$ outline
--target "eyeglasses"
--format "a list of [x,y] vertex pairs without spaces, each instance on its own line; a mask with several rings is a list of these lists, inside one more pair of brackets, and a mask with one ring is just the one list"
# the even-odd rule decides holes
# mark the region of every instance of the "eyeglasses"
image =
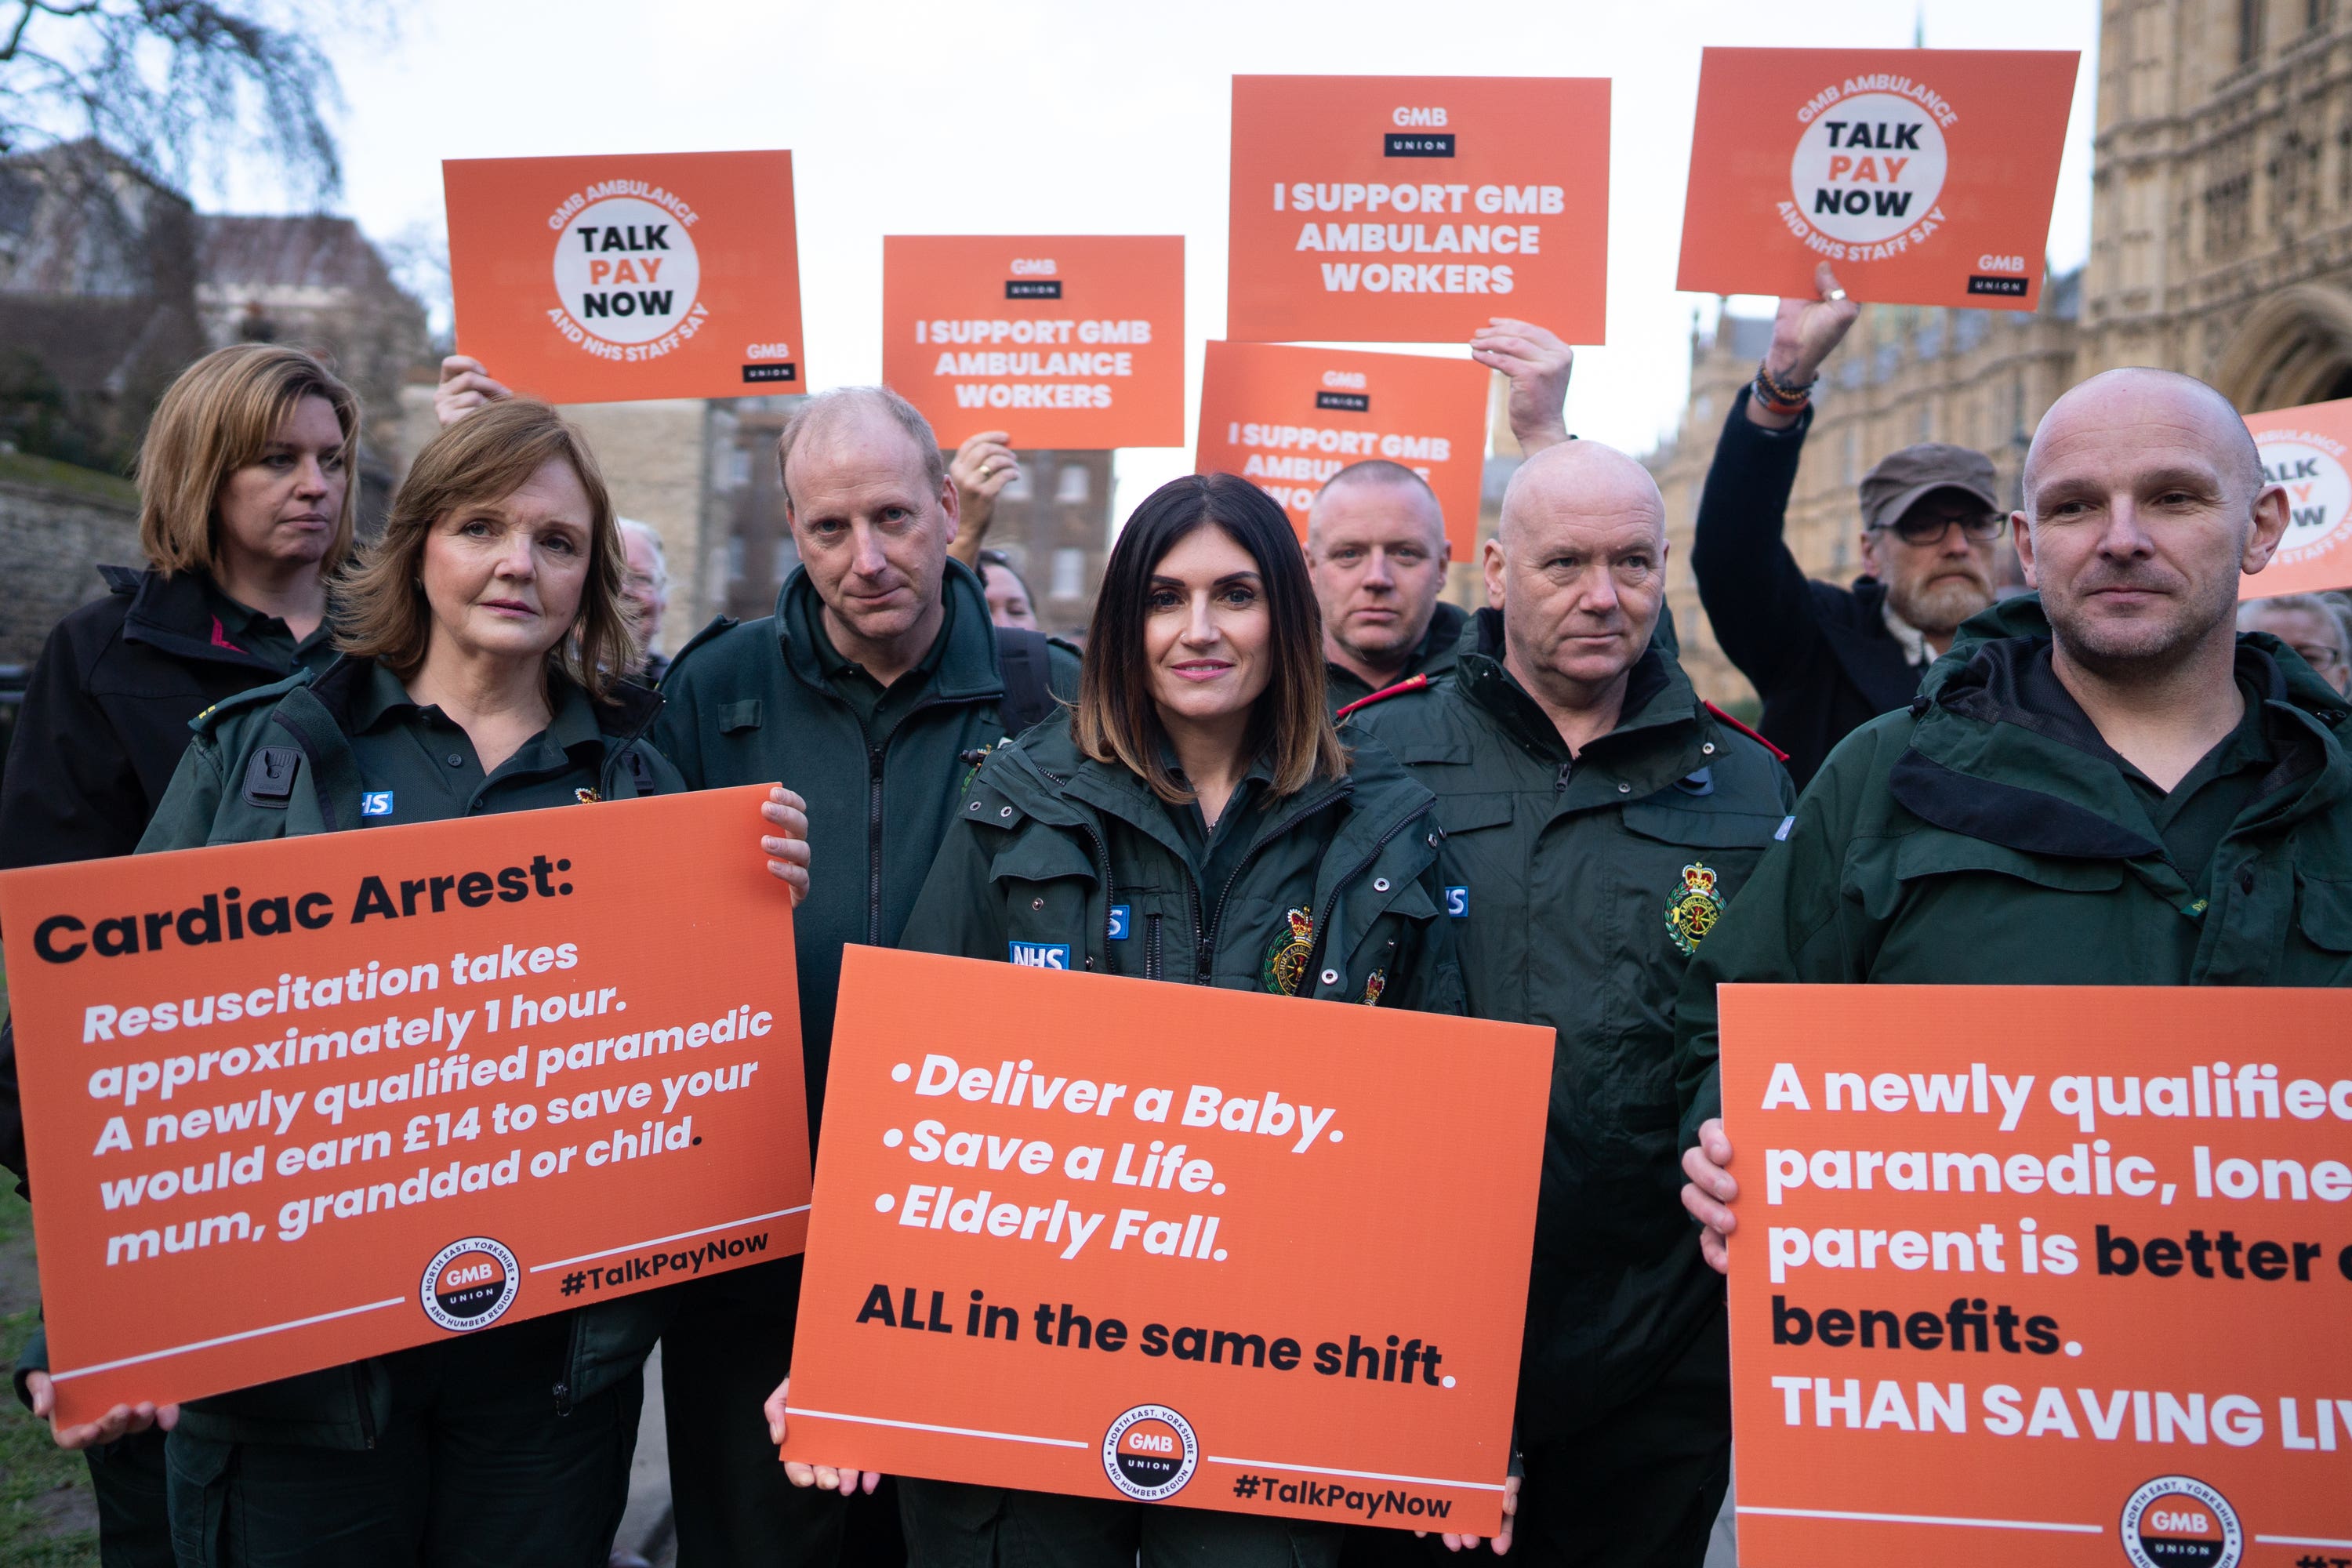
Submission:
[[2323,673],[2334,670],[2347,663],[2344,656],[2337,648],[2322,645],[2290,644],[2294,650],[2315,672]]
[[1974,543],[1990,542],[2001,537],[2007,526],[2007,516],[1998,513],[1975,514],[1958,518],[1937,515],[1923,515],[1916,511],[1908,512],[1895,522],[1871,525],[1870,531],[1892,531],[1908,545],[1939,544],[1956,521],[1968,541]]

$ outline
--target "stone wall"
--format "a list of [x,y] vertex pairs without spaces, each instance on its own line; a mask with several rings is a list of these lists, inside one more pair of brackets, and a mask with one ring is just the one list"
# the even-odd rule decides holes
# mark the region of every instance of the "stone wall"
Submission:
[[52,628],[68,612],[106,591],[95,569],[100,563],[137,565],[142,563],[137,538],[135,489],[127,482],[104,473],[14,453],[0,453],[0,583],[7,585],[0,600],[0,664],[31,664]]

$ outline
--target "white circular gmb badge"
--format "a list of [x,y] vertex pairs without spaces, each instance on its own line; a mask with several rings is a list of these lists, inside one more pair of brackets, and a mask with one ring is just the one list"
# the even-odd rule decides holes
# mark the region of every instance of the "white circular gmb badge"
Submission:
[[1921,103],[1890,93],[1863,93],[1841,99],[1814,116],[1800,136],[1790,166],[1790,182],[1797,208],[1806,223],[1828,237],[1852,244],[1871,245],[1892,240],[1915,226],[1933,209],[1945,182],[1948,162],[1944,136],[1933,114]]
[[619,346],[649,343],[677,329],[691,314],[699,286],[698,256],[685,222],[667,207],[635,196],[614,196],[591,202],[570,217],[558,233],[552,278],[564,311],[588,335]]
[[2234,1510],[2219,1490],[2202,1480],[2179,1475],[2158,1478],[2136,1489],[2127,1500],[2119,1522],[2124,1556],[2137,1568],[2235,1568],[2244,1551],[2243,1529]]
[[492,1238],[475,1237],[454,1241],[436,1253],[424,1272],[419,1303],[427,1317],[443,1329],[462,1332],[485,1328],[499,1320],[514,1302],[520,1289],[520,1269],[513,1252]]
[[1110,1426],[1102,1443],[1101,1458],[1108,1479],[1122,1493],[1139,1501],[1160,1501],[1179,1492],[1193,1476],[1199,1458],[1196,1435],[1185,1417],[1165,1405],[1143,1405],[1124,1411]]
[[2347,474],[2341,443],[2310,432],[2284,429],[2261,432],[2256,437],[2265,482],[2283,486],[2287,498],[2289,524],[2273,560],[2279,565],[2293,565],[2312,560],[2343,546],[2352,532],[2346,526],[2352,514],[2352,474]]

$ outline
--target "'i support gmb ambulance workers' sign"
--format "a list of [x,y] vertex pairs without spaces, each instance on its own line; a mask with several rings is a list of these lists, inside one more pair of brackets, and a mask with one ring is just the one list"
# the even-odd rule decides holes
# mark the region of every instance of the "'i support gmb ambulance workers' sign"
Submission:
[[1496,315],[1540,322],[1571,343],[1604,341],[1611,83],[1602,78],[1234,77],[1233,86],[1227,338],[1260,342],[1462,342]]
[[1703,54],[1677,287],[1683,290],[1811,297],[1816,266],[1829,260],[1852,298],[1874,302],[2032,310],[2038,305],[2048,228],[2079,57],[2074,51],[2002,51],[1707,48]]
[[806,391],[791,153],[769,152],[445,161],[444,168],[457,347],[517,390],[559,403],[737,396]]
[[2261,573],[2241,576],[2241,600],[2352,587],[2352,476],[2346,466],[2352,458],[2352,400],[2340,400],[2246,416],[2260,453],[2265,483],[2282,485],[2287,497],[2289,526],[2269,564]]
[[1249,479],[1280,503],[1303,542],[1315,497],[1335,472],[1354,462],[1384,458],[1419,473],[1438,497],[1454,561],[1475,558],[1489,372],[1467,360],[1280,344],[1212,342],[1206,345],[1195,472],[1229,472]]
[[1178,236],[997,237],[890,236],[884,238],[884,380],[924,413],[942,444],[952,447],[977,432],[1003,430],[1021,447],[1099,450],[1132,447],[1178,447],[1183,443],[1183,238]]

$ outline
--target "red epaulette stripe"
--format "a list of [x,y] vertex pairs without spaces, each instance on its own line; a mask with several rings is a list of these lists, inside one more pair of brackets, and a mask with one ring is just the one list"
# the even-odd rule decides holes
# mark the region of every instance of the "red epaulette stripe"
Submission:
[[1718,720],[1763,745],[1776,760],[1784,763],[1789,760],[1790,754],[1774,744],[1757,731],[1738,720],[1710,701],[1703,701],[1703,706]]
[[1391,697],[1426,688],[1431,683],[1425,673],[1421,673],[1349,703],[1338,710],[1334,716],[1335,723],[1345,720],[1360,709]]

